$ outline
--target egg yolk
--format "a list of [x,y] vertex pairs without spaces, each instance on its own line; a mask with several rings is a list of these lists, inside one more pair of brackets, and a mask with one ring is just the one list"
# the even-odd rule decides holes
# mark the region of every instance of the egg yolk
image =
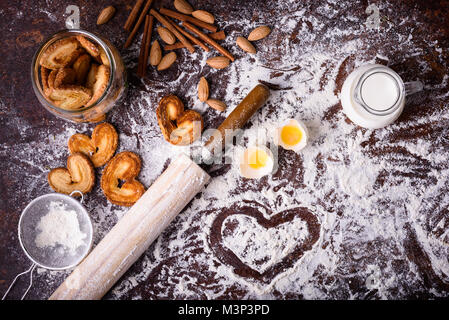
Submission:
[[297,126],[287,125],[282,128],[281,133],[281,139],[286,145],[293,146],[299,143],[302,139],[302,132]]
[[268,156],[266,152],[262,150],[258,149],[256,149],[256,150],[250,153],[248,159],[248,163],[251,168],[255,169],[259,169],[266,166],[268,160]]

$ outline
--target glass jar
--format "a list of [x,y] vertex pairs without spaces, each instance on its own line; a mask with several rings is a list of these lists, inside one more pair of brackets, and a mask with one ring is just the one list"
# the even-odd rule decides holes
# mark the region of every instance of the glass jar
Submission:
[[[115,104],[124,96],[126,85],[126,70],[122,59],[117,49],[106,39],[96,34],[83,30],[74,29],[70,30],[64,30],[56,33],[47,39],[34,55],[31,68],[31,77],[33,89],[40,103],[49,111],[53,114],[63,119],[74,122],[98,122],[104,120],[106,113],[112,109]],[[81,35],[94,43],[103,50],[110,64],[110,73],[109,82],[105,91],[101,97],[94,103],[88,107],[84,107],[74,110],[68,110],[60,108],[45,97],[40,74],[41,70],[39,62],[42,55],[49,46],[58,40],[64,38],[77,36]]]

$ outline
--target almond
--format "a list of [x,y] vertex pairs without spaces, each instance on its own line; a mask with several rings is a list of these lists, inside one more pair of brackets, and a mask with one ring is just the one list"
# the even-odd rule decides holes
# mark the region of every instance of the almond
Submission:
[[116,10],[115,7],[111,6],[108,6],[102,10],[97,19],[97,25],[101,25],[107,23],[114,15]]
[[149,61],[152,66],[156,66],[160,63],[162,56],[162,52],[159,44],[157,40],[155,40],[152,45],[150,51]]
[[236,40],[237,45],[244,51],[250,53],[254,54],[256,53],[256,49],[255,48],[246,38],[239,36]]
[[160,37],[165,43],[170,44],[174,44],[176,40],[175,36],[174,35],[171,31],[164,27],[159,27],[158,26],[157,31]]
[[229,65],[230,61],[227,57],[221,56],[217,56],[215,57],[209,58],[206,62],[209,66],[218,69],[223,69],[227,67]]
[[205,102],[208,99],[209,95],[209,86],[207,80],[206,81],[205,77],[201,77],[201,78],[198,84],[198,97],[201,102]]
[[170,52],[163,57],[157,67],[157,70],[160,71],[167,69],[174,63],[177,57],[175,52]]
[[196,10],[191,13],[193,17],[194,17],[204,22],[212,24],[214,23],[214,16],[210,13],[206,11],[202,10]]
[[248,40],[251,41],[256,41],[265,38],[269,33],[270,35],[271,29],[267,26],[260,26],[251,31],[251,32],[248,37]]
[[192,6],[186,1],[184,0],[175,0],[174,3],[174,7],[180,12],[186,14],[192,14],[193,10]]
[[226,104],[223,102],[219,100],[213,99],[208,99],[206,102],[209,106],[216,110],[221,112],[225,110],[226,108]]

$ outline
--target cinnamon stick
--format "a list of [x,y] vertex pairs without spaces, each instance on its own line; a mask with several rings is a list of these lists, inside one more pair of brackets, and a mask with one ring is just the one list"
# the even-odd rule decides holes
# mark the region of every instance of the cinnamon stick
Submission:
[[[183,44],[179,41],[177,41],[177,42],[171,45],[167,45],[163,47],[164,51],[174,50],[179,49],[185,48],[184,44]],[[197,46],[195,43],[194,46]]]
[[184,44],[178,41],[178,42],[174,43],[176,44],[168,45],[164,46],[164,51],[176,50],[177,49],[185,48]]
[[185,22],[189,22],[195,25],[204,29],[206,29],[212,32],[216,32],[217,31],[217,27],[213,25],[200,20],[195,18],[191,16],[185,15],[181,13],[170,10],[165,8],[160,8],[160,13],[175,19]]
[[143,69],[146,69],[143,67],[144,63],[145,46],[147,37],[149,22],[149,15],[146,15],[145,20],[144,33],[142,39],[140,50],[139,58],[138,63],[137,74],[141,77],[143,77]]
[[178,40],[182,42],[192,54],[195,50],[192,44],[174,27],[171,22],[170,22],[155,10],[151,8],[150,12],[156,19],[174,34],[178,39]]
[[213,47],[219,52],[228,58],[232,61],[236,60],[235,59],[230,52],[225,49],[221,46],[215,41],[188,22],[183,22],[183,26],[187,27],[186,28],[194,33],[201,39],[212,46]]
[[[206,34],[209,36],[209,37],[215,40],[223,40],[227,37],[226,36],[223,30],[215,33]],[[185,48],[184,44],[178,41],[174,44],[170,45],[166,45],[164,48],[165,51],[174,50],[178,49]]]
[[145,75],[148,63],[148,58],[150,45],[151,41],[153,25],[154,21],[154,17],[152,16],[150,16],[149,24],[147,30],[147,35],[145,43],[145,49],[143,62],[142,69],[142,77],[146,76]]
[[131,32],[132,25],[133,25],[141,7],[144,1],[145,0],[137,0],[126,22],[125,21],[124,29],[129,32],[130,30]]
[[211,51],[210,50],[209,47],[208,47],[201,41],[200,40],[189,33],[187,32],[178,25],[172,21],[168,18],[166,19],[171,22],[172,22],[173,26],[181,33],[188,38],[195,44],[199,46],[204,50],[207,52]]
[[215,40],[225,40],[226,36],[223,30],[221,30],[221,31],[208,34],[207,35],[211,38]]
[[133,29],[126,42],[125,43],[124,48],[128,48],[132,42],[137,32],[147,13],[153,1],[154,0],[147,0],[147,1],[139,18]]

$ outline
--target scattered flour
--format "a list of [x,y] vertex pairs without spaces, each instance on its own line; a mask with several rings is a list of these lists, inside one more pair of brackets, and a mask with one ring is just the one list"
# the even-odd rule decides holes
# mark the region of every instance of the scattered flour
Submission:
[[[273,126],[290,118],[303,119],[310,132],[310,144],[298,154],[280,149],[277,172],[256,181],[243,180],[234,168],[212,179],[200,196],[195,198],[114,288],[107,298],[147,298],[210,299],[236,297],[241,298],[377,299],[414,297],[424,294],[448,297],[449,291],[443,287],[428,288],[428,272],[434,272],[431,286],[439,281],[449,283],[449,214],[449,155],[448,150],[449,122],[447,73],[439,79],[432,76],[434,72],[421,44],[410,34],[423,24],[420,10],[404,17],[396,5],[385,3],[380,6],[381,29],[366,31],[366,2],[332,1],[314,2],[283,1],[272,3],[270,12],[286,12],[278,21],[270,37],[256,43],[257,55],[242,54],[234,44],[236,35],[246,34],[257,25],[275,23],[271,14],[259,14],[252,21],[250,12],[245,19],[238,15],[222,24],[220,14],[224,8],[216,2],[213,9],[220,27],[235,26],[222,44],[238,57],[226,70],[212,70],[204,63],[210,56],[198,50],[192,55],[181,53],[174,78],[150,70],[148,78],[136,87],[130,86],[128,102],[107,115],[112,124],[119,124],[120,140],[119,151],[128,150],[137,152],[144,160],[139,179],[148,187],[161,174],[168,160],[186,149],[170,146],[161,136],[154,111],[158,100],[165,94],[174,93],[184,98],[187,106],[203,114],[207,123],[229,113],[261,79],[291,89],[273,91],[267,104],[253,118],[243,137],[252,143],[263,129],[269,133]],[[221,262],[210,247],[211,226],[222,209],[247,199],[272,209],[272,213],[261,212],[267,220],[284,210],[300,206],[309,208],[317,217],[321,225],[320,238],[311,250],[307,252],[290,268],[280,273],[268,284],[236,275],[232,267]],[[397,70],[405,60],[416,60],[419,70],[408,81],[431,75],[423,93],[409,100],[403,117],[389,127],[375,131],[361,129],[347,121],[338,105],[338,77],[342,70],[373,62],[379,57]],[[0,155],[20,158],[20,165],[12,165],[11,171],[27,170],[27,178],[23,182],[30,196],[40,196],[48,169],[62,165],[68,154],[65,148],[68,139],[74,132],[91,132],[93,126],[64,123],[60,131],[43,126],[41,136],[29,138],[29,125],[18,116],[15,124],[24,139],[2,147]],[[224,244],[249,265],[261,271],[275,263],[290,250],[292,244],[306,236],[308,231],[300,220],[270,229],[261,228],[253,219],[242,216],[231,216],[236,228],[227,236],[223,227]],[[104,198],[88,196],[86,205],[93,218],[96,244],[127,210],[110,204]],[[219,115],[196,99],[196,85],[201,75],[210,80],[211,94],[227,103],[226,114]],[[407,248],[410,236],[414,237],[431,264],[424,273]],[[43,290],[49,295],[68,273],[46,273],[47,284]],[[135,41],[134,45],[122,55],[129,69],[136,65],[139,42]],[[430,50],[438,45],[429,33],[426,43]],[[436,54],[447,54],[448,47],[442,47]],[[230,158],[239,147],[230,148]],[[97,185],[92,193],[102,195]],[[264,140],[270,145],[268,134]]]

